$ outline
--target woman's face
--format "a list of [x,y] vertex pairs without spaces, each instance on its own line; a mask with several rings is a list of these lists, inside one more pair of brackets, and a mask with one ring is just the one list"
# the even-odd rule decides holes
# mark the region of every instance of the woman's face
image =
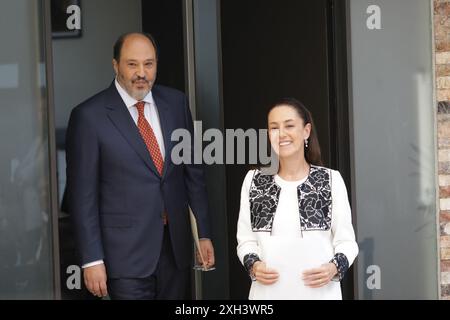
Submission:
[[273,148],[280,158],[285,158],[302,153],[304,146],[304,140],[309,138],[311,129],[311,124],[304,125],[304,121],[293,107],[286,105],[280,105],[271,110],[268,116],[269,137]]

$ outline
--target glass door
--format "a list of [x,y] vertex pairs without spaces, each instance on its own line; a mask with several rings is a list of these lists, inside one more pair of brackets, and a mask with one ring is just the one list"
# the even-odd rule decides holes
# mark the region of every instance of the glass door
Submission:
[[436,205],[436,171],[435,158],[436,150],[434,138],[435,126],[435,105],[433,97],[432,36],[432,14],[430,1],[416,0],[349,0],[351,48],[351,93],[353,121],[353,170],[354,183],[352,187],[357,226],[357,236],[360,246],[358,261],[358,298],[363,299],[436,299],[438,295],[438,264]]
[[44,1],[6,0],[0,2],[0,37],[2,44],[0,55],[0,143],[1,147],[0,162],[0,299],[51,299],[56,297],[54,276],[58,269],[54,267],[55,256],[51,204],[51,183],[49,129],[49,106],[48,102],[45,46]]

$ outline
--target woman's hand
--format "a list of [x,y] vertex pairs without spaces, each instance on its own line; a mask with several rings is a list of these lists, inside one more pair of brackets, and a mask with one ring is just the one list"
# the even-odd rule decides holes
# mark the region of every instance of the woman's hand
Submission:
[[252,271],[257,281],[265,285],[270,285],[274,283],[278,280],[279,276],[278,272],[275,270],[267,268],[265,263],[261,261],[258,261],[253,264]]
[[303,272],[302,277],[304,281],[305,286],[313,288],[318,288],[323,286],[329,283],[333,277],[337,274],[337,269],[334,263],[327,263],[318,268],[310,269]]

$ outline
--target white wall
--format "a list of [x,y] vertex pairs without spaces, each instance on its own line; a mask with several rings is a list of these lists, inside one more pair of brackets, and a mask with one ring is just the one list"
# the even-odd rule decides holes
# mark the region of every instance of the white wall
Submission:
[[56,128],[66,128],[71,110],[78,104],[109,85],[113,79],[114,75],[112,65],[113,45],[118,36],[126,32],[142,31],[141,0],[90,0],[81,2],[82,28],[82,38],[53,39],[54,87]]

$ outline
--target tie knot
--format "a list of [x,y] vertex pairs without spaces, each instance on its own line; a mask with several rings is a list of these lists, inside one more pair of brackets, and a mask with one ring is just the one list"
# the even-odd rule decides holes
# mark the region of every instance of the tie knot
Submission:
[[135,105],[137,109],[139,114],[142,115],[144,115],[144,111],[145,103],[144,101],[140,101],[135,104]]

